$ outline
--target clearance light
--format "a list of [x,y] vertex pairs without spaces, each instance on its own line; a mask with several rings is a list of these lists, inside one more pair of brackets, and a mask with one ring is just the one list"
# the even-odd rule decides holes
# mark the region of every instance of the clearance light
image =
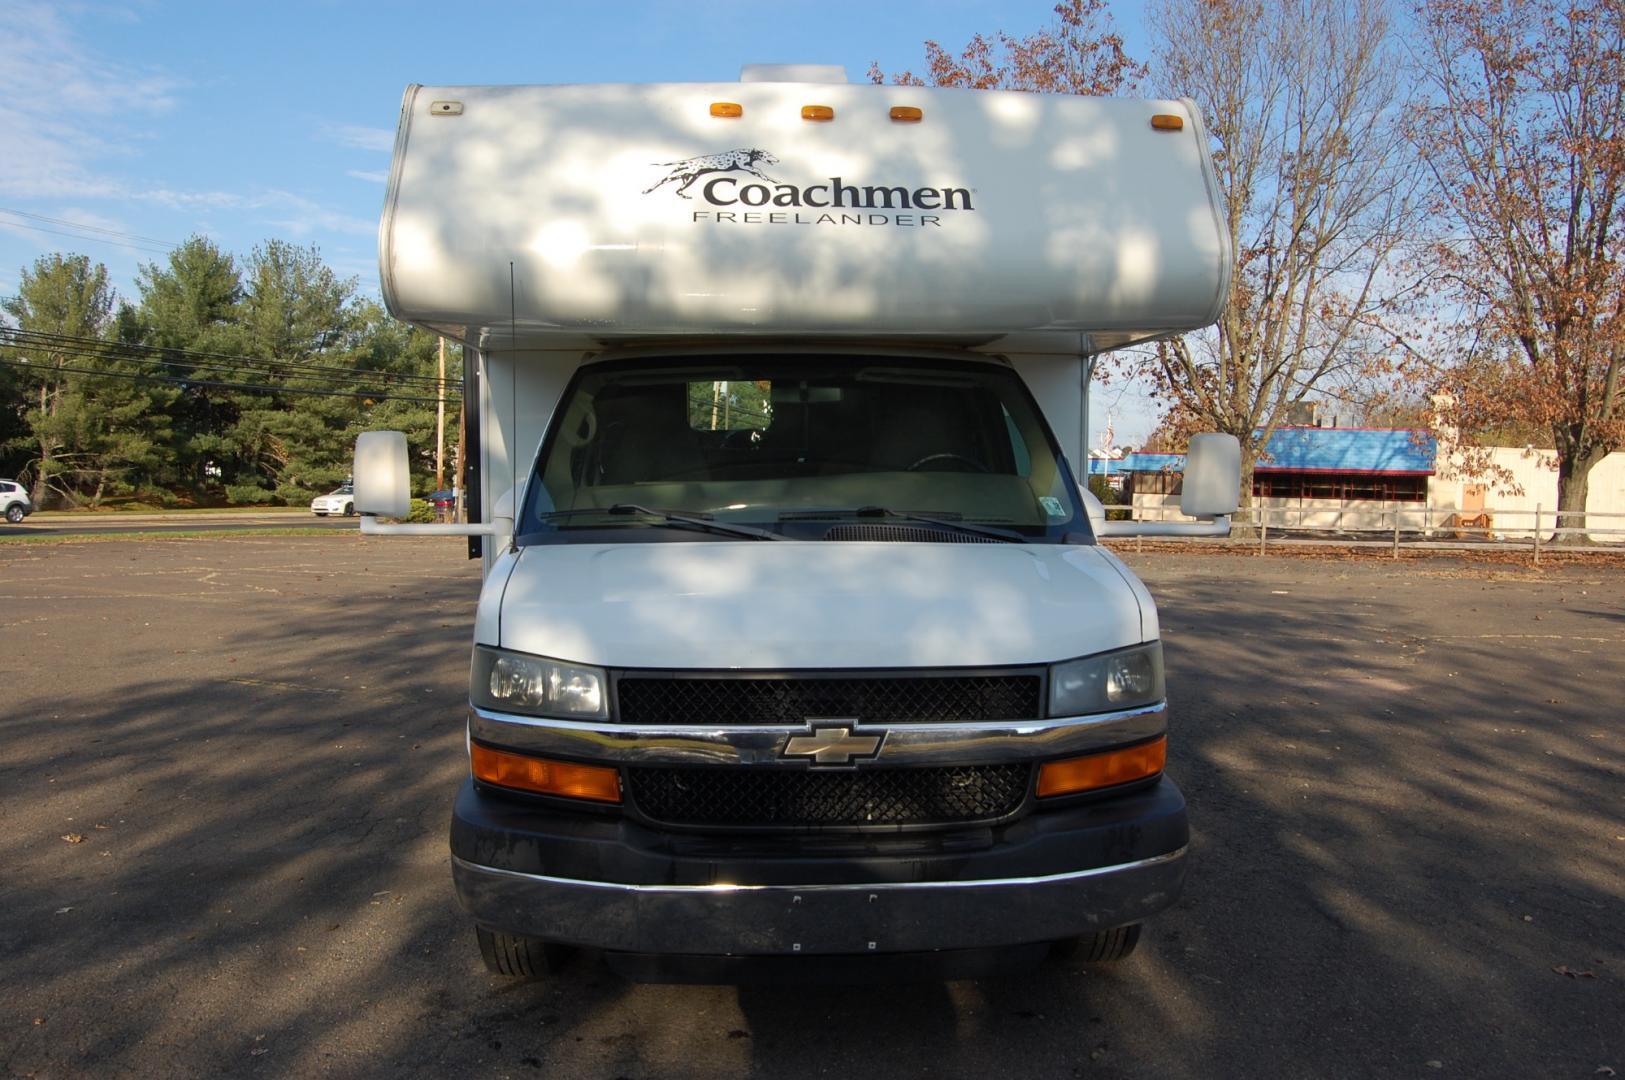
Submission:
[[713,102],[709,106],[710,115],[714,117],[733,118],[740,118],[743,114],[742,105],[730,102]]
[[1167,114],[1158,114],[1151,117],[1151,125],[1155,130],[1172,131],[1182,131],[1184,124],[1183,118],[1177,115]]
[[475,743],[470,748],[473,776],[480,781],[501,787],[549,795],[619,804],[621,796],[618,772],[614,769],[563,762],[495,750]]
[[1046,763],[1040,769],[1037,792],[1039,797],[1058,796],[1114,786],[1154,776],[1163,770],[1166,757],[1166,737],[1160,737],[1152,741],[1129,748]]
[[897,106],[890,109],[890,118],[895,121],[908,122],[920,122],[923,118],[923,110],[917,107]]
[[806,105],[801,108],[801,116],[804,120],[824,122],[831,121],[836,117],[833,107],[822,105]]

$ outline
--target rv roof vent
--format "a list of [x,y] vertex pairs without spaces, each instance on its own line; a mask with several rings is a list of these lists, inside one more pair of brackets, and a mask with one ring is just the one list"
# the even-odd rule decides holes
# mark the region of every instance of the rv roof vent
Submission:
[[844,67],[840,65],[794,64],[745,64],[741,69],[740,82],[788,82],[811,83],[836,83],[843,84],[848,82]]

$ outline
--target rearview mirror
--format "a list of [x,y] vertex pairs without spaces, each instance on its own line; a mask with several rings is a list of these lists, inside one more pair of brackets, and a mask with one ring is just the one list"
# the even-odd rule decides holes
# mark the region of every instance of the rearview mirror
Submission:
[[1182,480],[1180,511],[1188,517],[1207,518],[1233,514],[1239,506],[1240,462],[1239,440],[1233,435],[1213,433],[1191,435]]
[[360,514],[404,518],[410,515],[410,494],[406,435],[398,431],[376,431],[359,434],[356,445],[353,470],[354,506]]

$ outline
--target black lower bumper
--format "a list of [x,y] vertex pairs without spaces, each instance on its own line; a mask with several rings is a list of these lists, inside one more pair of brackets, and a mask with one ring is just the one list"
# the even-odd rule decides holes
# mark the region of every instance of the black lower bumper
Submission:
[[1027,816],[1005,826],[934,833],[825,836],[688,835],[654,830],[623,818],[565,811],[483,794],[467,783],[457,801],[451,830],[454,876],[461,902],[478,923],[511,933],[616,951],[656,954],[746,955],[853,954],[984,948],[1060,939],[1141,920],[1174,903],[1182,883],[1188,831],[1183,796],[1165,779],[1142,791]]

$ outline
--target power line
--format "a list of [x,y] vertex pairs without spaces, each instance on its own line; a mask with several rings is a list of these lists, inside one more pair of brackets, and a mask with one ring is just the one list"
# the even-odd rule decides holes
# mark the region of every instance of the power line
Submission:
[[[220,385],[251,386],[270,392],[280,389],[296,390],[284,383],[262,382],[245,383],[235,380],[221,381],[219,377],[245,374],[273,378],[285,373],[255,368],[240,369],[218,362],[202,363],[171,361],[141,356],[124,356],[77,348],[58,348],[52,351],[71,359],[140,365],[180,370],[174,375],[150,373],[154,378],[169,379],[188,385],[201,385],[213,381]],[[409,391],[426,391],[432,387],[409,381],[402,384],[393,373],[358,370],[352,375],[317,375],[298,371],[285,374],[302,382],[321,384],[336,393],[349,395],[356,383],[372,384]],[[102,367],[77,368],[57,363],[32,363],[26,360],[13,362],[12,366],[36,371],[69,370],[116,376],[122,373]],[[460,392],[460,386],[451,388]],[[423,400],[436,400],[425,396]]]
[[121,241],[53,229],[20,221],[5,221],[0,223],[12,227],[84,241],[113,244],[155,254],[167,254],[170,250],[128,241]]
[[[166,254],[181,246],[167,241],[88,224],[31,213],[7,207],[0,207],[0,213],[57,226],[59,230],[18,222],[9,223],[20,227],[80,239],[96,240],[140,248]],[[62,233],[61,227],[72,231]]]
[[[338,381],[342,378],[361,376],[426,387],[438,385],[434,376],[365,368],[318,364],[307,361],[283,360],[118,342],[103,339],[0,327],[0,345],[54,351],[87,358],[116,359],[175,368],[229,368],[278,377],[306,378],[316,381]],[[447,380],[460,387],[462,380]]]
[[[412,396],[389,393],[375,393],[364,390],[336,390],[195,379],[138,372],[119,372],[65,365],[53,365],[43,370],[82,374],[97,377],[175,385],[187,388],[200,387],[226,389],[260,393],[352,398],[365,398],[371,401],[403,401],[435,404],[440,398]],[[0,365],[38,372],[43,366],[21,361],[0,359]]]

